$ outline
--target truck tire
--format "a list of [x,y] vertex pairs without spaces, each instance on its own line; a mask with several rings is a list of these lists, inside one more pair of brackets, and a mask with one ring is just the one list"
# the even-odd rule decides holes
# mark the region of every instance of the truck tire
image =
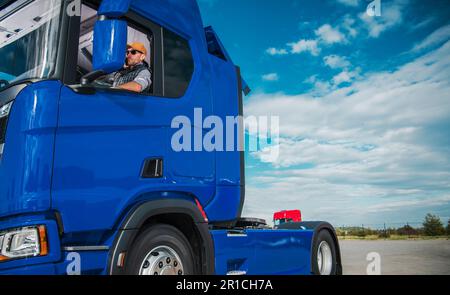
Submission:
[[126,258],[125,271],[127,275],[195,275],[194,255],[190,244],[181,231],[170,225],[158,224],[149,227],[141,233],[133,244]]
[[312,255],[312,270],[313,274],[318,275],[337,275],[336,249],[335,244],[333,239],[330,233],[326,230],[321,230],[315,237]]

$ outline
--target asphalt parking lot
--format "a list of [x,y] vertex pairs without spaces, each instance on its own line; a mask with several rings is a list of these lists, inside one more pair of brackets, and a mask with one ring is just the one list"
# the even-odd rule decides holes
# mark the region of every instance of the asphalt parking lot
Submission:
[[367,259],[367,255],[374,252],[380,254],[380,269],[382,275],[450,275],[450,240],[445,240],[391,241],[387,240],[371,241],[349,240],[341,240],[340,244],[343,262],[344,275],[366,275],[368,265],[374,261],[372,257],[370,262]]

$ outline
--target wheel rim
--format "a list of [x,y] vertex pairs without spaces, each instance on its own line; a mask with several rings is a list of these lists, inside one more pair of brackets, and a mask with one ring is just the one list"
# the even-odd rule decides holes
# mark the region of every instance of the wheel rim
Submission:
[[330,247],[326,241],[322,241],[319,246],[318,248],[317,257],[317,261],[320,275],[330,275],[332,270],[333,263],[332,258],[332,252]]
[[159,246],[152,249],[149,253],[145,258],[140,266],[139,275],[183,275],[184,271],[183,264],[176,251],[171,248],[167,246]]

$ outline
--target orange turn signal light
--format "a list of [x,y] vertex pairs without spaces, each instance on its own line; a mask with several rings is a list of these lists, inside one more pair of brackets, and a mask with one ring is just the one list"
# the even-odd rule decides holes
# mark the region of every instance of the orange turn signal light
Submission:
[[45,226],[39,226],[38,228],[40,243],[40,256],[44,256],[48,255],[48,246],[47,235]]

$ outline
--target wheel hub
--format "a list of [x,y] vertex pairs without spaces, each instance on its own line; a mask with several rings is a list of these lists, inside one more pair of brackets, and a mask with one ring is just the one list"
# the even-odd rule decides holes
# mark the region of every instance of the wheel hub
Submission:
[[329,245],[326,241],[322,241],[319,246],[318,248],[317,257],[317,261],[320,275],[330,275],[332,271],[333,263],[331,247]]
[[182,262],[180,259],[178,254],[171,248],[167,246],[160,246],[155,248],[147,255],[142,263],[139,271],[139,275],[183,275],[184,271]]

